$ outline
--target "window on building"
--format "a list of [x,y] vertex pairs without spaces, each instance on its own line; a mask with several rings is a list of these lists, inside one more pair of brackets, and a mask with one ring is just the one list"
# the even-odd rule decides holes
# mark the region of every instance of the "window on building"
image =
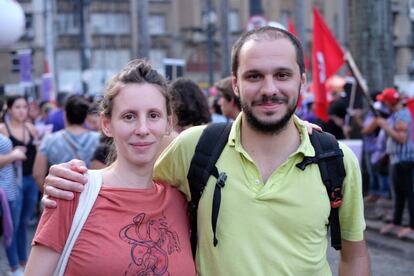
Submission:
[[131,30],[130,21],[130,15],[125,13],[95,13],[91,15],[91,29],[93,33],[100,34],[129,34]]
[[151,49],[149,55],[149,61],[150,59],[153,66],[160,74],[165,75],[164,60],[166,57],[166,51],[162,49]]
[[73,13],[59,13],[55,18],[57,26],[57,33],[60,35],[74,35],[79,33],[79,27],[77,23],[77,19],[74,15]]
[[68,70],[80,70],[81,66],[80,65],[80,52],[76,50],[61,50],[56,52],[56,64],[59,71],[59,69]]
[[236,10],[231,10],[229,14],[228,20],[229,28],[230,33],[236,33],[241,31],[242,29],[240,21],[240,16],[238,11]]
[[97,69],[102,69],[115,71],[115,72],[123,68],[127,64],[130,59],[130,49],[100,49],[92,51],[92,58],[91,67]]
[[28,40],[32,40],[34,37],[34,33],[33,18],[33,14],[31,13],[25,13],[25,33],[24,31],[23,39]]
[[164,14],[151,14],[149,17],[148,27],[149,29],[149,34],[152,35],[164,35],[166,32],[166,18]]

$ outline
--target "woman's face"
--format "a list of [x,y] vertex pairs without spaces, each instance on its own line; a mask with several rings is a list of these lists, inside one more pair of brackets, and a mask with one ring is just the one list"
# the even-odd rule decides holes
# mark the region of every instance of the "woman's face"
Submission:
[[160,149],[162,138],[171,131],[172,126],[171,117],[167,115],[166,100],[159,87],[146,83],[144,84],[128,84],[123,87],[113,101],[113,106],[111,118],[102,117],[103,130],[106,135],[113,138],[117,152],[117,160],[123,159],[135,165],[143,166],[155,162],[156,155]]
[[13,120],[15,120],[19,122],[24,122],[28,117],[28,106],[27,101],[23,98],[18,98],[17,101],[16,99],[10,109],[10,115]]

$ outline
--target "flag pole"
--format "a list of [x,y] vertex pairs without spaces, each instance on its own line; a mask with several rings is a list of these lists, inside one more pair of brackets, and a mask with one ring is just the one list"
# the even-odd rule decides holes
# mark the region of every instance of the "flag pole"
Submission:
[[[359,70],[359,69],[356,64],[351,53],[347,50],[346,51],[344,57],[345,60],[352,74],[356,80],[355,89],[355,91],[358,84],[359,84],[362,89],[362,91],[367,100],[369,106],[375,116],[379,115],[376,109],[374,108],[372,99],[369,92],[368,87]],[[353,89],[354,91],[354,86]]]

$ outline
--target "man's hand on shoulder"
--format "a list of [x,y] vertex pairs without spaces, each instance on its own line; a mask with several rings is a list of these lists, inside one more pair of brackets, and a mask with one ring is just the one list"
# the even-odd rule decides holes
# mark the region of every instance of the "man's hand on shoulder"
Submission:
[[44,195],[42,201],[45,207],[50,208],[54,208],[57,206],[55,201],[50,198],[50,196],[66,200],[72,200],[74,196],[73,192],[79,192],[83,191],[83,185],[87,182],[87,178],[83,175],[87,170],[83,161],[74,159],[68,162],[51,166],[49,170],[49,174],[46,176],[44,186]]

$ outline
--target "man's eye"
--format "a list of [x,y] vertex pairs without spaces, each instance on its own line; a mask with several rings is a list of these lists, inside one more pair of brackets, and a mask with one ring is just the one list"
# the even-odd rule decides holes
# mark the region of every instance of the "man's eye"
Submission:
[[287,72],[280,72],[276,74],[276,77],[280,80],[284,80],[289,78],[291,74]]
[[258,80],[260,79],[260,75],[258,74],[249,74],[251,75],[247,75],[246,78],[248,80],[255,81],[253,80]]

